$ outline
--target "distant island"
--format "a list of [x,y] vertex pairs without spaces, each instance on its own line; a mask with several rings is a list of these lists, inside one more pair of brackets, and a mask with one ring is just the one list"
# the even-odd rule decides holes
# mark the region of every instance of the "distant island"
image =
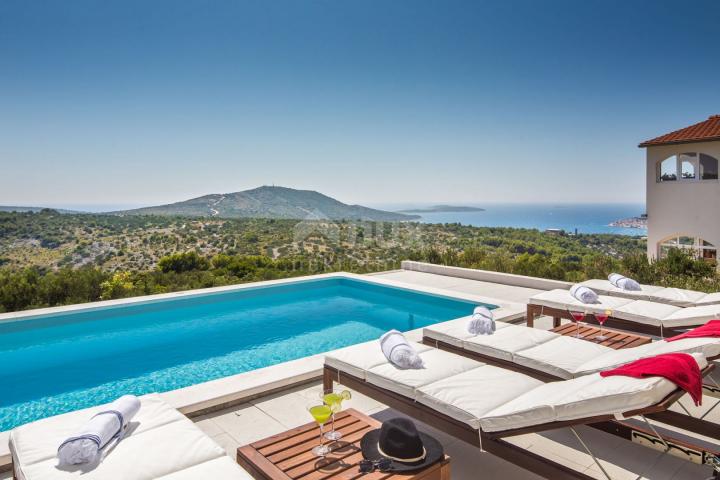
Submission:
[[387,222],[408,221],[418,219],[418,215],[411,215],[374,209],[358,205],[349,205],[315,191],[301,190],[276,186],[264,186],[250,190],[221,194],[211,194],[171,204],[120,211],[110,213],[114,215],[144,215],[227,218],[231,219],[248,218],[318,220],[383,221]]
[[447,213],[470,212],[474,212],[485,211],[485,209],[476,207],[463,206],[441,205],[437,205],[425,208],[413,209],[399,210],[400,213],[416,214],[427,213]]
[[23,213],[28,212],[37,213],[43,210],[53,210],[58,213],[63,214],[77,214],[85,212],[73,211],[75,210],[60,209],[49,207],[39,207],[17,206],[0,206],[0,212],[12,212]]

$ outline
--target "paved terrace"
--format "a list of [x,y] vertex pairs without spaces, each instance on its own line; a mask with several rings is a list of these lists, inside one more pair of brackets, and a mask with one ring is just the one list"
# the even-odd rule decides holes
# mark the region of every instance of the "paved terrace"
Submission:
[[[320,381],[312,381],[223,410],[195,418],[196,423],[234,458],[237,447],[303,424],[311,420],[304,408],[308,401],[315,400],[322,387]],[[588,427],[580,427],[579,433],[601,459],[604,466],[614,479],[629,479],[642,478],[662,480],[705,479],[712,475],[710,468],[692,464]],[[482,471],[482,478],[536,479],[540,477],[490,454],[481,452],[469,445],[420,422],[416,422],[421,429],[439,439],[452,459],[452,478],[459,480],[477,479]],[[528,298],[544,289],[455,277],[408,270],[398,270],[374,275],[404,283],[494,298],[508,302],[527,303]],[[515,443],[522,447],[566,464],[597,478],[604,478],[590,456],[585,453],[569,430],[557,430],[540,435],[531,434],[516,438]],[[401,414],[366,396],[353,392],[353,399],[343,404],[347,407],[353,407],[382,421]],[[549,328],[552,320],[547,318],[540,320],[540,325]],[[720,421],[720,415],[716,415],[716,421]]]
[[[234,459],[238,447],[308,422],[312,419],[304,408],[309,401],[315,400],[322,387],[317,376],[324,360],[321,354],[288,363],[163,394],[164,398],[186,413]],[[522,306],[532,295],[551,288],[569,288],[568,283],[470,270],[431,266],[414,262],[404,262],[402,270],[379,273],[372,276],[404,284],[493,299],[499,303]],[[712,475],[711,469],[684,461],[590,428],[581,427],[577,430],[593,450],[614,479],[705,479]],[[439,439],[452,459],[452,478],[459,480],[482,478],[535,479],[540,477],[416,421],[420,428]],[[515,443],[536,453],[561,462],[596,478],[604,478],[590,456],[586,454],[570,431],[565,429],[513,438]],[[344,407],[355,408],[382,421],[401,414],[366,396],[353,391],[353,399],[344,403]],[[202,401],[209,390],[214,390],[217,396],[223,396],[232,406],[201,415],[196,411],[206,407]],[[536,319],[536,326],[550,329],[551,319]],[[712,411],[710,417],[720,423],[720,412]],[[421,335],[419,330],[408,335],[417,341]],[[0,480],[11,478],[10,472],[0,473]],[[685,406],[692,404],[686,399]]]

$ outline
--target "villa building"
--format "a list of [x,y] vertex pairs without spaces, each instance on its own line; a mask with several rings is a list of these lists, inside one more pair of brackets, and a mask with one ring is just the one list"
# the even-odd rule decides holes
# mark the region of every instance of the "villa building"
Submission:
[[661,258],[671,247],[691,250],[701,258],[716,262],[717,250],[720,245],[720,181],[718,177],[718,164],[720,157],[720,115],[713,115],[704,121],[641,143],[639,147],[646,148],[646,179],[647,183],[646,200],[648,219],[647,253],[650,258]]

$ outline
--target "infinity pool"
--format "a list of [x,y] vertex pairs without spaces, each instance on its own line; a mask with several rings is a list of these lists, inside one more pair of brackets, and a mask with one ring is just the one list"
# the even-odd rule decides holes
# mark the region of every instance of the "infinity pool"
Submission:
[[37,419],[109,401],[125,393],[140,394],[167,391],[311,355],[376,338],[389,329],[409,330],[471,314],[475,303],[345,278],[332,277],[318,280],[289,282],[277,285],[169,299],[145,304],[133,304],[54,315],[0,324],[0,431]]

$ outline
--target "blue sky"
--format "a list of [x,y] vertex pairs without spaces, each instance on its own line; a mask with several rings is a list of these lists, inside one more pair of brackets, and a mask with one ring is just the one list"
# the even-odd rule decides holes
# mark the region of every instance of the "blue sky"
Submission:
[[0,6],[0,205],[133,205],[171,202],[204,194],[236,191],[271,184],[317,190],[347,202],[369,204],[455,202],[479,204],[494,202],[642,202],[644,198],[644,151],[636,147],[641,140],[720,114],[720,66],[717,49],[720,20],[720,2],[640,0],[354,1],[60,1],[4,0]]

